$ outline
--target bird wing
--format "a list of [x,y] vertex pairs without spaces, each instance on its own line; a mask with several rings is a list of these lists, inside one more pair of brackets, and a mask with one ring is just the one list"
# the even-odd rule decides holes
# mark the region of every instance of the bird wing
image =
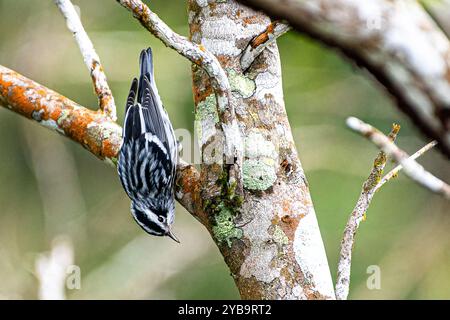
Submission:
[[134,78],[132,82],[126,104],[124,124],[123,127],[123,131],[122,135],[124,140],[124,143],[127,143],[133,136],[133,126],[134,114],[136,110],[134,107],[135,107],[136,92],[137,92],[138,82],[136,78]]
[[175,166],[177,162],[177,143],[173,129],[167,113],[162,104],[155,82],[153,68],[153,55],[150,47],[149,49],[141,51],[140,62],[140,76],[138,90],[138,101],[141,107],[142,117],[145,128],[141,127],[142,133],[150,133],[156,136],[170,153],[170,157]]
[[167,113],[162,104],[155,82],[153,72],[153,67],[152,52],[150,48],[141,52],[140,59],[140,74],[139,81],[135,78],[132,82],[126,105],[126,111],[123,130],[124,145],[133,144],[138,141],[142,141],[143,136],[149,139],[159,140],[164,151],[168,155],[171,168],[171,177],[175,178],[175,171],[178,160],[178,147],[173,128],[170,121]]

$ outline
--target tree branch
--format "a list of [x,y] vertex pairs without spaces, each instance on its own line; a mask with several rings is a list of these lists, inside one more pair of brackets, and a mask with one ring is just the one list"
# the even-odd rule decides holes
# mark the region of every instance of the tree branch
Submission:
[[115,163],[122,139],[120,126],[104,116],[103,113],[93,111],[85,108],[54,91],[19,74],[14,71],[0,65],[0,104],[5,107],[28,118],[36,121],[40,124],[65,136],[80,144],[100,159],[106,161],[111,164]]
[[96,52],[92,43],[84,29],[80,19],[75,9],[70,0],[54,0],[55,3],[65,18],[68,29],[72,32],[81,52],[84,61],[90,73],[93,83],[94,89],[99,101],[99,107],[105,114],[108,117],[115,122],[117,119],[116,112],[116,108],[113,96],[108,84],[104,70],[101,64],[100,59]]
[[430,190],[436,193],[443,195],[445,198],[450,199],[450,186],[424,169],[424,168],[413,159],[408,156],[404,151],[400,149],[383,134],[380,131],[356,118],[351,117],[347,119],[347,125],[353,130],[360,133],[374,143],[379,148],[403,167],[405,174],[409,176],[413,180]]
[[[387,182],[393,177],[397,175],[399,171],[403,168],[400,164],[382,178],[381,177],[387,160],[386,155],[383,151],[380,151],[374,162],[372,170],[369,176],[363,185],[361,193],[356,205],[352,212],[346,225],[341,243],[336,284],[336,298],[339,300],[346,300],[349,292],[351,269],[352,251],[354,246],[355,236],[361,222],[365,220],[368,209],[375,193]],[[435,140],[424,146],[409,158],[413,160],[419,157],[436,145]],[[394,125],[388,140],[394,142],[400,126]]]
[[433,20],[436,24],[449,39],[450,35],[450,25],[448,21],[448,15],[450,12],[450,0],[442,0],[438,1],[432,0],[420,0],[418,1]]
[[284,0],[281,5],[278,0],[239,0],[240,2],[261,10],[275,19],[284,19],[296,30],[322,42],[338,49],[354,62],[371,72],[395,99],[398,105],[428,137],[438,141],[438,148],[450,158],[450,76],[450,43],[448,39],[424,10],[416,1],[372,0],[369,7],[367,1],[339,0]]
[[230,177],[232,179],[231,183],[237,183],[238,189],[242,194],[242,178],[243,140],[239,127],[236,120],[235,109],[231,101],[231,87],[227,76],[216,57],[203,46],[193,43],[186,38],[176,33],[166,24],[140,0],[116,0],[124,7],[129,10],[140,23],[157,38],[161,40],[166,46],[173,49],[196,65],[202,68],[208,75],[217,98],[217,105],[225,141],[224,153],[225,163],[233,165],[233,171]]
[[186,38],[176,33],[140,0],[116,0],[124,7],[134,14],[133,15],[141,24],[145,28],[168,47],[174,50],[187,59],[205,70],[213,83],[212,84],[218,97],[218,101],[219,110],[227,110],[233,107],[229,103],[228,95],[230,91],[230,85],[227,77],[217,58],[203,47],[192,42]]
[[[376,185],[381,178],[382,173],[386,164],[386,154],[382,151],[380,151],[374,161],[373,167],[367,179],[364,183],[358,200],[350,216],[345,228],[341,244],[335,292],[337,300],[346,300],[348,295],[350,282],[352,252],[355,236],[361,221],[365,220],[365,215],[367,211],[374,194]],[[390,140],[394,142],[399,131],[400,126],[394,124],[389,136]]]
[[291,29],[289,25],[280,21],[272,21],[269,25],[262,33],[257,36],[253,38],[244,50],[241,59],[241,65],[244,72],[248,69],[256,58],[271,44],[279,37]]
[[[380,188],[387,182],[398,175],[399,171],[403,169],[403,165],[397,165],[397,166],[384,176],[376,186],[374,190],[375,193],[379,188]],[[426,145],[409,157],[414,160],[416,159],[432,148],[437,145],[437,141],[432,141]]]
[[[0,105],[39,123],[43,126],[67,137],[83,146],[98,158],[113,166],[116,165],[118,153],[122,142],[122,136],[121,127],[101,112],[92,111],[74,102],[58,93],[23,76],[14,71],[0,65]],[[193,199],[198,198],[198,173],[195,168],[180,161],[177,174],[179,189],[183,190],[176,199],[192,214],[197,215],[192,209]]]
[[196,168],[192,165],[187,163],[180,159],[177,168],[177,174],[175,190],[175,195],[177,200],[182,204],[185,209],[189,212],[207,228],[210,224],[210,222],[207,215],[204,211],[200,206],[201,203],[200,198],[201,185],[200,184],[200,174]]

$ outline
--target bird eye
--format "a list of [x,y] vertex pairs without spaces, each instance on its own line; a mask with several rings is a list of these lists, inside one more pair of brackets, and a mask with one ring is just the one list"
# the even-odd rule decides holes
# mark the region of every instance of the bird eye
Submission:
[[165,220],[166,219],[162,216],[159,216],[158,219],[158,221],[163,223]]

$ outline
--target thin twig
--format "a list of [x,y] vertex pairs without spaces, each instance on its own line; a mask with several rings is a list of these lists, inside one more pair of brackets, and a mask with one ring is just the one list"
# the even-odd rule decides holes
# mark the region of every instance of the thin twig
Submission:
[[[402,165],[397,165],[397,166],[384,176],[377,185],[374,190],[374,192],[375,192],[391,179],[397,176],[398,172],[403,169]],[[415,160],[416,159],[432,148],[437,145],[437,141],[432,141],[410,156],[410,160],[411,159]]]
[[269,25],[263,32],[252,39],[248,45],[244,50],[240,60],[242,69],[245,72],[251,65],[258,56],[271,44],[279,37],[291,29],[289,25],[283,22],[279,21],[272,21]]
[[[360,196],[354,209],[346,225],[341,245],[336,284],[336,296],[338,300],[346,300],[349,292],[351,270],[352,248],[353,250],[355,236],[361,222],[365,219],[367,211],[375,193],[387,182],[393,177],[397,175],[399,171],[403,169],[402,165],[398,165],[382,178],[380,179],[382,173],[386,162],[386,154],[381,150],[374,162],[372,171],[363,186]],[[438,142],[432,141],[413,154],[410,158],[414,160],[416,159],[435,146]],[[389,140],[394,142],[397,132],[395,125],[389,136]]]
[[92,43],[84,29],[79,16],[70,0],[55,0],[55,3],[65,18],[68,29],[72,32],[77,43],[86,65],[90,72],[95,92],[98,97],[100,109],[104,112],[105,115],[114,121],[116,121],[116,108],[113,96],[110,89],[99,57],[96,52]]
[[[358,200],[350,216],[345,228],[341,244],[335,292],[337,300],[346,300],[348,295],[350,282],[351,266],[352,252],[355,236],[361,222],[364,218],[374,194],[374,190],[377,184],[380,179],[385,166],[387,158],[384,152],[380,151],[374,161],[372,169],[368,177],[364,183]],[[399,125],[394,124],[388,139],[394,142],[400,129]]]
[[231,165],[230,182],[237,184],[237,192],[242,193],[242,174],[243,142],[242,135],[237,122],[234,107],[231,101],[231,87],[227,76],[218,59],[202,45],[198,45],[190,41],[186,38],[176,33],[140,0],[115,0],[132,13],[135,18],[150,32],[167,46],[173,49],[181,55],[200,67],[208,74],[217,99],[217,105],[225,140],[224,149],[224,161],[226,165]]
[[410,178],[433,192],[443,195],[445,198],[450,199],[450,186],[424,169],[424,168],[413,159],[412,159],[402,150],[393,143],[382,133],[370,125],[354,117],[347,118],[347,125],[353,130],[362,134],[388,155],[394,159],[398,164],[402,165],[404,171]]

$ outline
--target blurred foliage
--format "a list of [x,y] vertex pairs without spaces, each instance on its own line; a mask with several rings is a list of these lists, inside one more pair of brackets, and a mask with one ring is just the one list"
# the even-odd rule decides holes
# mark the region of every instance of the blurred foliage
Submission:
[[[82,289],[67,292],[69,298],[178,298],[191,299],[238,298],[238,293],[220,254],[205,229],[182,209],[178,208],[176,230],[183,242],[180,246],[169,240],[147,236],[132,220],[129,210],[129,202],[118,181],[117,174],[77,145],[1,108],[0,121],[0,298],[36,299],[38,282],[33,271],[36,255],[49,249],[52,238],[62,233],[70,235],[75,247],[75,260],[82,273]],[[278,41],[282,62],[285,101],[297,146],[307,175],[334,279],[341,234],[377,151],[371,144],[345,128],[344,119],[353,114],[387,132],[394,121],[403,125],[397,143],[407,151],[413,152],[427,142],[395,107],[383,90],[368,76],[336,53],[305,37],[291,32]],[[350,298],[427,298],[450,299],[450,233],[446,232],[450,223],[449,204],[401,176],[377,194],[356,239]],[[29,0],[0,0],[0,63],[67,96],[83,105],[95,108],[97,104],[88,73],[74,41],[53,1]],[[189,63],[149,34],[116,1],[80,1],[73,2],[81,8],[81,19],[101,58],[122,118],[123,106],[130,82],[137,72],[137,58],[141,49],[152,45],[156,58],[156,78],[161,94],[175,127],[193,129],[193,106]],[[184,1],[151,1],[151,8],[175,30],[185,36],[188,32],[186,6]],[[436,151],[431,151],[420,160],[433,172],[449,182],[448,162]],[[381,265],[381,290],[368,290],[365,285],[368,265]]]

